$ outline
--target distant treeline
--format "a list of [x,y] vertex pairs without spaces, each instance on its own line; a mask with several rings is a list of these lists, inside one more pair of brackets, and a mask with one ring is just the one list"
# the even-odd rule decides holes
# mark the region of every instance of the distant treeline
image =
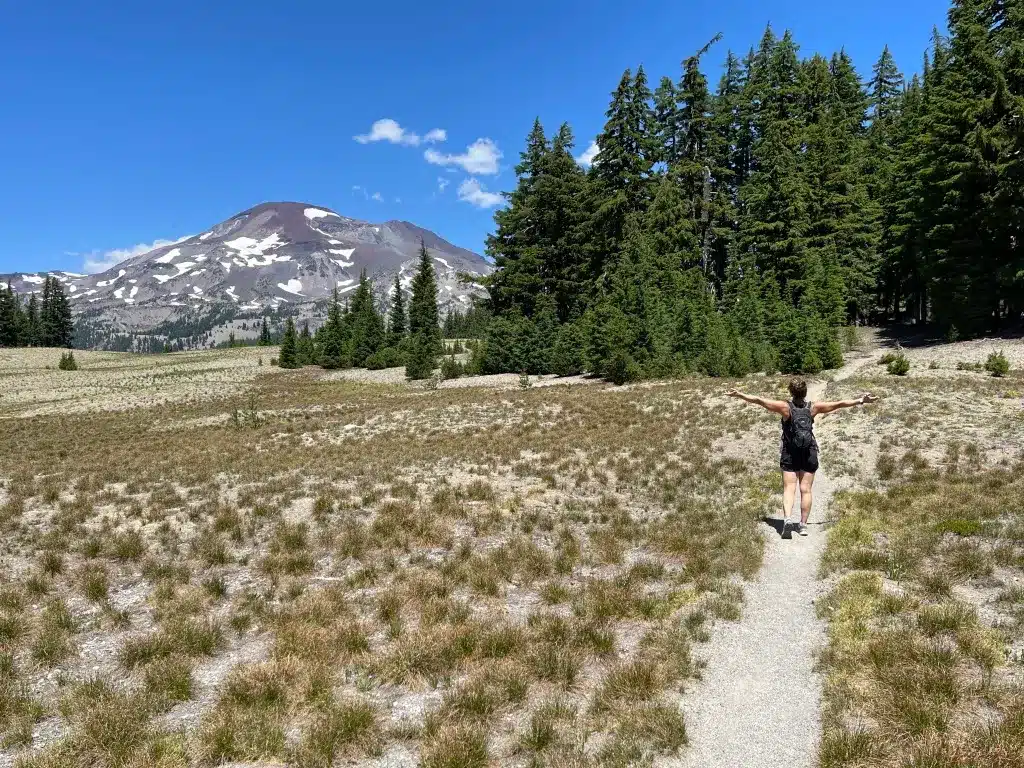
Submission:
[[864,83],[845,51],[802,59],[792,33],[777,37],[770,27],[745,57],[727,53],[717,90],[712,92],[700,64],[716,40],[684,61],[680,79],[662,78],[653,92],[642,68],[624,73],[611,99],[592,165],[585,172],[574,159],[572,131],[565,124],[550,138],[536,121],[516,169],[518,180],[486,246],[497,270],[485,280],[489,320],[482,365],[486,371],[596,372],[617,380],[694,371],[717,375],[776,370],[813,372],[839,363],[838,327],[863,321],[930,321],[952,337],[985,333],[1020,321],[1024,302],[1024,17],[1014,4],[961,0],[951,5],[948,38],[935,32],[921,72],[906,82],[886,47]]
[[74,331],[70,305],[62,284],[57,278],[48,276],[44,280],[40,299],[33,292],[25,302],[13,290],[9,281],[0,292],[0,346],[9,347],[41,346],[46,347],[72,347]]

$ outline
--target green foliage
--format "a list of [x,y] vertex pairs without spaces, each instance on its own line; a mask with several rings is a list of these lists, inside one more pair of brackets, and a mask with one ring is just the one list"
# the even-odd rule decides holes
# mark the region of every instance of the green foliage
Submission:
[[456,360],[454,355],[450,355],[442,358],[440,369],[440,375],[443,380],[456,379],[463,375],[465,372],[464,366],[460,362]]
[[1009,373],[1010,367],[1009,362],[1003,353],[1000,351],[989,354],[984,365],[985,370],[991,373],[992,377],[1004,377]]
[[316,362],[316,357],[314,341],[309,329],[308,321],[303,323],[303,328],[298,338],[297,347],[297,361],[300,366],[311,365]]
[[416,380],[428,379],[434,371],[436,359],[434,339],[426,331],[412,335],[409,339],[409,350],[406,357],[406,375],[409,379]]
[[386,339],[384,321],[375,308],[370,282],[364,269],[361,273],[359,285],[353,295],[350,311],[346,316],[350,331],[347,339],[350,350],[348,357],[353,367],[364,367],[367,359],[385,345]]
[[289,316],[286,321],[285,331],[282,339],[278,364],[280,368],[289,369],[300,368],[302,364],[299,357],[298,338],[293,319]]
[[78,367],[77,363],[72,352],[70,350],[67,352],[62,354],[58,365],[58,369],[64,371],[77,371]]
[[436,358],[443,352],[443,347],[438,317],[436,278],[432,262],[425,245],[421,244],[420,261],[412,283],[412,295],[409,305],[409,344],[406,362],[406,374],[408,378],[416,380],[427,379],[433,374]]
[[909,371],[911,366],[909,361],[904,353],[901,351],[894,355],[887,365],[887,372],[892,375],[901,376],[905,376]]
[[381,349],[368,357],[365,362],[365,366],[371,370],[378,370],[388,368],[401,367],[405,365],[405,355],[403,349],[389,346]]
[[582,374],[586,368],[586,362],[584,354],[585,339],[578,322],[569,322],[559,328],[551,355],[550,362],[550,372],[560,376],[570,376]]
[[406,337],[408,332],[408,319],[406,314],[405,297],[399,276],[397,273],[391,296],[391,303],[388,315],[387,330],[387,345],[393,348],[399,346]]
[[272,338],[267,320],[264,316],[262,320],[261,330],[259,338],[259,346],[270,346],[272,343]]

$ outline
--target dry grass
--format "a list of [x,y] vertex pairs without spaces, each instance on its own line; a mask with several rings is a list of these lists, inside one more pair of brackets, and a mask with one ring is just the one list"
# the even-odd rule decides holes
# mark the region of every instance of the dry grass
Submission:
[[762,476],[734,460],[716,460],[711,446],[721,436],[743,435],[753,424],[747,412],[706,407],[719,382],[689,381],[621,390],[599,385],[505,390],[466,388],[435,390],[326,380],[316,371],[271,372],[237,351],[151,357],[84,355],[79,384],[55,383],[37,351],[5,353],[0,369],[16,395],[0,404],[0,441],[21,448],[0,458],[0,727],[3,755],[29,764],[212,765],[220,762],[270,760],[317,767],[381,756],[435,766],[474,766],[523,759],[538,765],[623,765],[676,753],[686,742],[678,701],[683,684],[700,672],[690,648],[706,640],[713,617],[738,618],[741,595],[734,579],[756,574],[762,552],[756,524],[772,491]]
[[1024,749],[1024,665],[1024,606],[1019,585],[1024,574],[1024,489],[1021,468],[980,470],[948,463],[943,471],[920,469],[885,492],[861,491],[845,496],[839,522],[831,532],[823,567],[842,576],[820,610],[830,623],[830,644],[824,661],[827,674],[821,766],[963,766],[1000,768],[1019,765]]

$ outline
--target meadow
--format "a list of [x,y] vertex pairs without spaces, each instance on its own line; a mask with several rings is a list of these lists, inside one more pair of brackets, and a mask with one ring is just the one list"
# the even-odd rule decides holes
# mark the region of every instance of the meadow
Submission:
[[[456,387],[275,369],[265,348],[149,356],[77,352],[80,371],[58,371],[53,350],[0,350],[0,766],[209,766],[222,764],[487,766],[618,766],[669,763],[688,748],[681,702],[701,674],[703,649],[720,622],[742,620],[744,582],[758,575],[767,527],[760,521],[779,512],[775,421],[724,398],[727,381],[699,378],[616,387],[596,381],[482,379]],[[831,594],[818,605],[830,637],[820,660],[826,683],[821,765],[1003,765],[1023,742],[1020,685],[1024,558],[1019,478],[1020,380],[916,364],[907,378],[886,376],[873,348],[859,352],[857,368],[827,385],[829,398],[877,390],[883,402],[827,423],[823,459],[840,485],[821,575]],[[757,376],[741,386],[764,394],[781,392],[784,379]],[[913,713],[894,703],[893,690],[915,705]]]

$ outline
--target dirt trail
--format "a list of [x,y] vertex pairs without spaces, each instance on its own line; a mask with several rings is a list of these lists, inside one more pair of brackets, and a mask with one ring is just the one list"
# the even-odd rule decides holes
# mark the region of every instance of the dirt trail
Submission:
[[[816,475],[809,537],[781,538],[777,528],[765,524],[766,545],[764,563],[757,579],[746,585],[744,612],[740,622],[717,625],[706,654],[708,664],[701,682],[684,699],[683,706],[690,743],[679,764],[688,768],[779,768],[810,768],[816,765],[820,730],[821,677],[814,671],[817,651],[825,644],[825,627],[816,617],[814,603],[822,587],[816,576],[827,533],[822,526],[835,489],[824,466]],[[869,361],[858,357],[837,373],[836,380],[848,378]],[[808,400],[821,400],[826,383],[814,382],[809,387]],[[826,441],[829,431],[827,420],[819,420],[815,430]]]

